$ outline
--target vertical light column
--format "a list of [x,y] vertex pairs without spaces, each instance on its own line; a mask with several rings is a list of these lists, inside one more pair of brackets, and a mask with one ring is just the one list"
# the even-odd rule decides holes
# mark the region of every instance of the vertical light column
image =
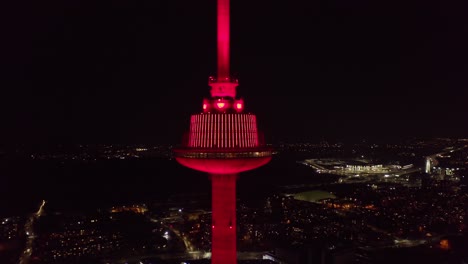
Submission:
[[233,129],[234,133],[233,146],[235,148],[239,147],[238,146],[238,115],[236,114],[237,115],[233,115]]
[[248,147],[252,147],[253,136],[252,121],[252,115],[249,115],[248,118]]
[[255,132],[255,145],[256,147],[260,145],[259,137],[259,133],[258,129],[257,124],[256,116],[254,116]]
[[219,141],[220,135],[219,135],[221,132],[221,128],[219,126],[219,114],[216,114],[216,140],[217,138],[216,147],[220,148],[218,147],[220,147]]
[[213,130],[213,125],[212,116],[210,113],[208,121],[209,123],[209,143],[208,147],[211,148],[213,147],[213,135],[214,131]]
[[211,264],[237,264],[236,236],[236,182],[237,174],[211,174],[212,188],[212,247]]
[[246,133],[247,128],[246,123],[246,115],[242,115],[241,118],[242,122],[241,120],[242,130],[242,138],[241,136],[242,147],[247,147],[246,143],[246,139],[247,133],[246,135],[247,131]]
[[194,132],[194,115],[191,116],[190,128],[188,141],[188,145],[189,147],[193,147],[194,145],[194,134],[193,136]]
[[230,148],[231,148],[232,130],[233,132],[232,127],[232,122],[231,118],[232,114],[228,114],[228,121],[227,119],[228,128],[227,126],[228,132],[228,142],[227,140],[228,144],[227,147]]
[[221,118],[220,124],[221,130],[220,134],[221,138],[221,145],[220,147],[224,148],[225,146],[224,147],[225,139],[225,134],[224,119],[225,115],[224,114],[220,114]]
[[206,115],[201,115],[200,125],[201,129],[201,147],[207,147],[205,146],[206,140],[205,123],[205,121]]
[[199,117],[200,116],[196,115],[195,122],[195,133],[196,137],[195,142],[195,147],[199,147],[199,138],[200,134],[199,127]]

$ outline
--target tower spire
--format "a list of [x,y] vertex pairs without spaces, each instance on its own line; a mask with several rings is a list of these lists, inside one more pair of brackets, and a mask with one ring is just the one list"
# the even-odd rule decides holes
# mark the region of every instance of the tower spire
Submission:
[[217,0],[217,78],[210,77],[209,84],[211,87],[211,97],[222,97],[235,98],[236,94],[237,80],[231,79],[230,74],[230,0]]
[[224,80],[230,77],[230,0],[218,0],[217,5],[217,63],[218,61],[217,70],[218,70],[217,74],[218,80]]

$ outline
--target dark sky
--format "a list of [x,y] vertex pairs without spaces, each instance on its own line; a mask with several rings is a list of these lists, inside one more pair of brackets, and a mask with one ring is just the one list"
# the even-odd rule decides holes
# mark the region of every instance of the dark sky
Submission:
[[[308,0],[269,1],[263,0],[231,0],[231,72],[239,76],[238,94],[246,100],[246,109],[257,114],[260,126],[269,141],[353,137],[447,136],[468,137],[467,115],[468,111],[468,5],[466,1]],[[1,82],[1,141],[9,143],[119,143],[178,143],[188,126],[189,115],[201,111],[202,98],[209,95],[208,76],[216,72],[216,1],[170,0],[65,0],[46,1],[15,2],[3,9],[8,14],[2,15]]]

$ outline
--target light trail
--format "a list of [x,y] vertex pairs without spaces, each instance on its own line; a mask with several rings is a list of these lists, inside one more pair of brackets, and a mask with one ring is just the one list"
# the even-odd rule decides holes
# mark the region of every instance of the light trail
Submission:
[[45,206],[46,202],[47,201],[43,200],[37,212],[36,213],[36,217],[40,217],[42,215],[43,211],[43,207]]
[[27,239],[25,244],[25,248],[19,259],[19,264],[28,264],[30,260],[33,250],[32,251],[33,247],[34,240],[36,236],[34,234],[34,226],[33,228],[34,221],[42,215],[44,211],[43,209],[47,201],[43,200],[37,212],[33,213],[29,218],[26,223],[24,229]]

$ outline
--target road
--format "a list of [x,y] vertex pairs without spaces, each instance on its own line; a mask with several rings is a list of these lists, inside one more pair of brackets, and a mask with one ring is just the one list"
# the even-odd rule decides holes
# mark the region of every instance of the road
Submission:
[[195,249],[195,247],[187,237],[188,236],[186,236],[178,230],[174,228],[171,229],[184,243],[187,252],[194,251]]
[[33,250],[33,246],[34,240],[36,237],[34,233],[34,224],[35,220],[42,216],[44,211],[43,209],[47,201],[43,200],[37,212],[33,213],[26,222],[25,226],[24,228],[27,239],[26,241],[25,248],[22,253],[19,259],[19,264],[28,264],[30,260]]

